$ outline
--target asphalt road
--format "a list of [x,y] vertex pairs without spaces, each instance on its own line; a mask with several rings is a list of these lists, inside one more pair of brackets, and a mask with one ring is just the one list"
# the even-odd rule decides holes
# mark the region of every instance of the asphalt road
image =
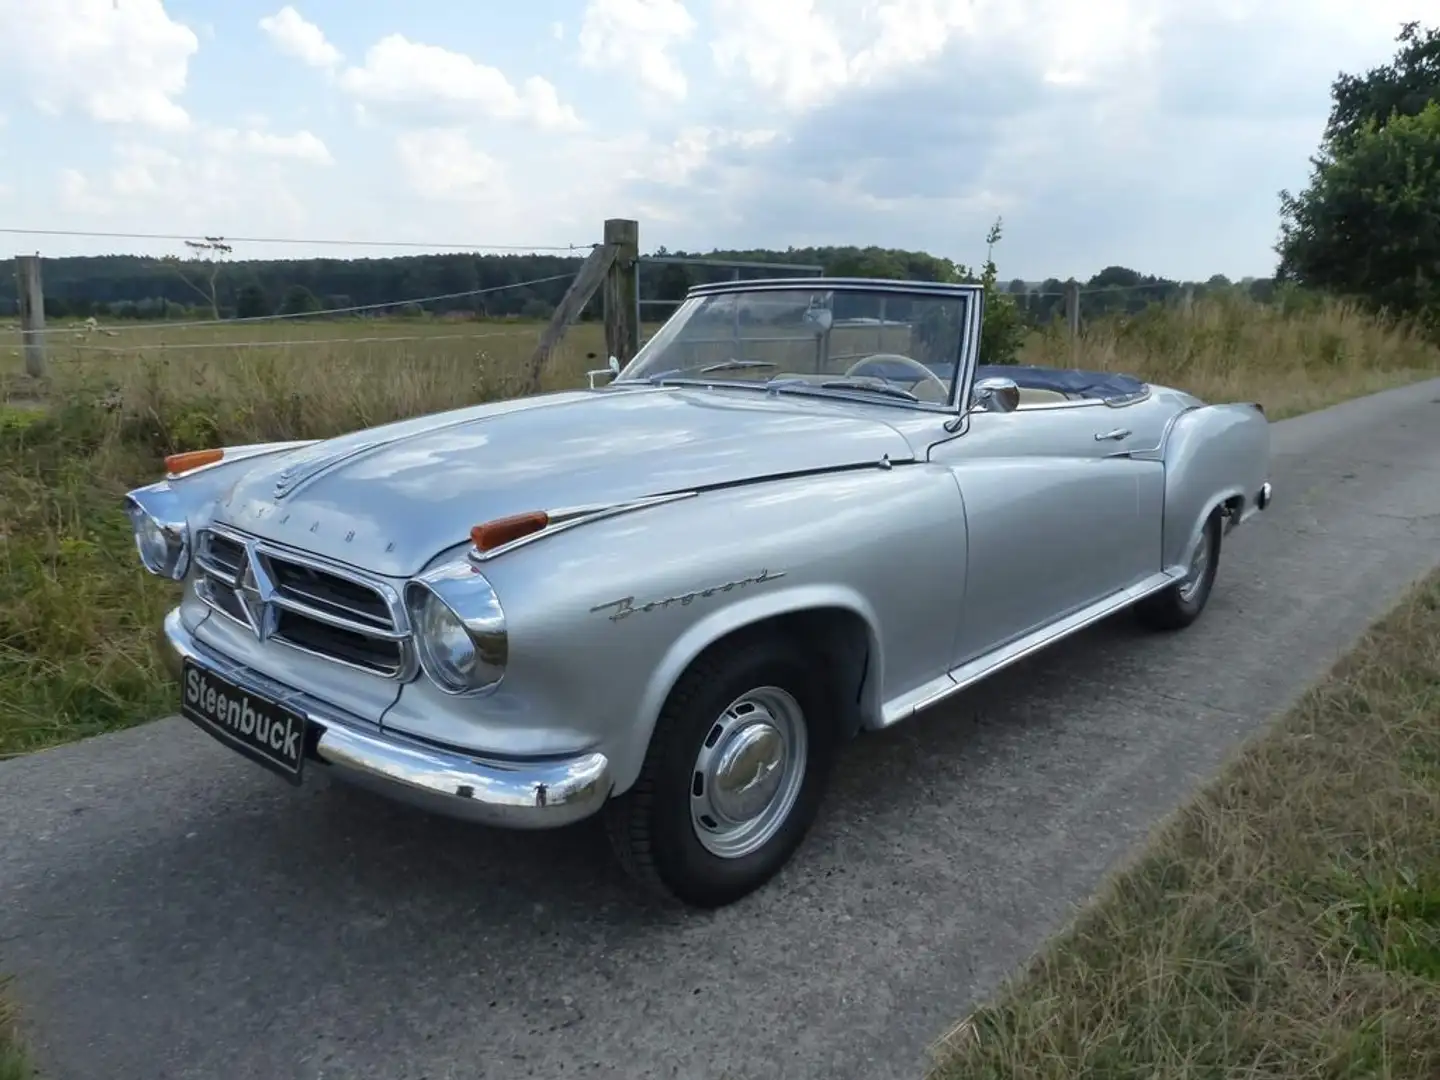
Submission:
[[14,974],[36,1056],[51,1080],[530,1077],[917,1077],[930,1044],[1037,945],[1120,857],[1242,738],[1284,707],[1440,556],[1440,379],[1274,425],[1276,506],[1228,539],[1210,608],[1199,623],[1175,637],[1146,636],[1121,617],[1002,674],[958,701],[849,748],[824,817],[795,862],[767,890],[716,914],[659,914],[635,903],[593,826],[542,835],[495,834],[437,820],[338,787],[292,790],[177,719],[0,764],[0,970]]

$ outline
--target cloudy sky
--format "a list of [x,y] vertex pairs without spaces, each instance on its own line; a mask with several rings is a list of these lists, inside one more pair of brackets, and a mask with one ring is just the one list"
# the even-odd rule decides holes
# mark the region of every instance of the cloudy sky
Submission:
[[[1388,60],[1401,21],[1426,17],[1436,0],[522,0],[294,0],[0,0],[0,227],[405,242],[472,247],[589,244],[606,216],[639,218],[643,249],[859,243],[923,249],[971,263],[983,260],[986,226],[1002,214],[1006,233],[997,257],[1003,277],[1089,276],[1110,263],[1186,279],[1271,273],[1279,188],[1301,188],[1328,110],[1331,78]],[[13,250],[48,254],[184,250],[179,242],[1,235]],[[399,252],[245,242],[236,255],[377,254]]]

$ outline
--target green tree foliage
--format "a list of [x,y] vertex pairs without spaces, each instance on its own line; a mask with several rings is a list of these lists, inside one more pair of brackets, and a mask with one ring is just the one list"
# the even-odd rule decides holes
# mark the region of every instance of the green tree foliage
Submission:
[[[390,318],[407,312],[490,317],[545,318],[555,309],[581,262],[581,256],[472,254],[466,253],[368,259],[210,260],[177,261],[124,255],[46,259],[43,268],[47,314],[52,318],[95,316],[99,319],[213,318],[210,288],[213,273],[215,305],[222,318],[363,307]],[[1063,316],[1064,281],[999,281],[993,255],[1001,234],[999,222],[991,232],[986,262],[977,270],[930,253],[877,247],[835,246],[777,249],[722,249],[700,252],[656,250],[654,254],[715,261],[716,265],[642,263],[640,282],[644,318],[655,321],[667,317],[692,285],[730,280],[738,271],[721,260],[818,266],[826,276],[859,275],[895,279],[985,282],[987,299],[985,354],[987,362],[1005,362],[1020,327],[1043,326]],[[1184,284],[1111,265],[1084,283],[1083,317],[1142,312],[1150,303],[1170,301],[1183,290]],[[0,273],[0,316],[13,316],[17,309],[14,276]],[[740,268],[741,278],[795,276],[795,270]],[[603,304],[598,293],[583,310],[582,319],[599,319]],[[1251,287],[1252,295],[1271,284],[1265,279]],[[1207,287],[1195,285],[1197,297]]]
[[1282,190],[1278,282],[1355,296],[1377,308],[1417,318],[1440,329],[1440,31],[1420,32],[1412,22],[1398,36],[1402,46],[1392,63],[1359,77],[1343,75],[1332,85],[1333,109],[1319,153],[1313,159],[1309,186],[1297,195]]
[[1341,74],[1332,85],[1332,109],[1325,133],[1327,141],[1344,144],[1359,136],[1371,123],[1383,127],[1395,116],[1417,116],[1429,103],[1440,100],[1440,28],[1420,31],[1418,22],[1405,23],[1397,38],[1401,47],[1390,64],[1373,68],[1361,76]]
[[286,315],[295,315],[318,311],[322,308],[320,302],[311,290],[302,284],[294,284],[286,291],[279,308],[279,314]]
[[257,284],[251,283],[241,288],[238,292],[236,298],[235,313],[237,318],[256,318],[271,314],[269,302],[263,289]]

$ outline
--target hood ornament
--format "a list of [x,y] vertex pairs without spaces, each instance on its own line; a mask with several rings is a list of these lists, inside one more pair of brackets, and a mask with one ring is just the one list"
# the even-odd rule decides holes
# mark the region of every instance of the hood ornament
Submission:
[[376,440],[336,452],[332,450],[328,453],[315,453],[295,459],[277,474],[271,493],[276,501],[282,500],[303,484],[323,472],[347,460],[388,444],[391,440]]

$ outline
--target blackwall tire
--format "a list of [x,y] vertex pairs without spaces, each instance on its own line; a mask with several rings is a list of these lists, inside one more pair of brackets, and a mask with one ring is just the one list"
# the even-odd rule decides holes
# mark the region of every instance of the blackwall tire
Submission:
[[1137,605],[1137,614],[1144,625],[1156,631],[1172,631],[1186,628],[1195,622],[1203,612],[1211,594],[1218,569],[1221,548],[1222,516],[1217,510],[1207,521],[1196,546],[1189,555],[1191,575]]
[[812,826],[827,786],[838,741],[827,676],[797,644],[780,636],[756,636],[720,644],[699,657],[676,683],[658,719],[639,778],[631,788],[608,804],[604,814],[608,835],[623,868],[652,893],[696,907],[713,908],[733,903],[765,884],[788,862]]

